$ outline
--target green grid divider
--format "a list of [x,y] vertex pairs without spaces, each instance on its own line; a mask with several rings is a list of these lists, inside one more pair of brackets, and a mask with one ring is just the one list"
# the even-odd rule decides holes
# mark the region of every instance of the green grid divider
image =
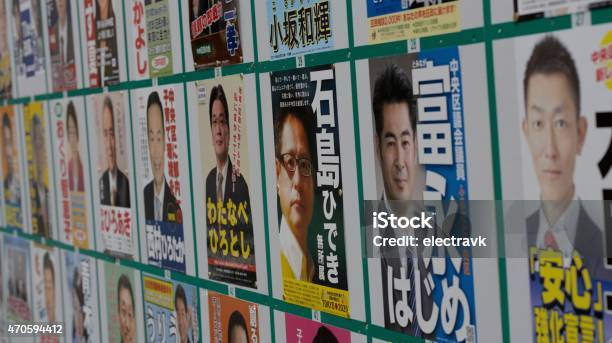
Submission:
[[[484,43],[485,47],[493,165],[494,193],[495,199],[502,199],[501,176],[499,161],[499,143],[496,113],[493,46],[495,40],[572,28],[572,15],[538,19],[520,22],[491,23],[491,0],[483,0],[484,25],[480,27],[419,39],[421,50],[448,46]],[[359,134],[359,112],[356,96],[355,62],[359,60],[408,53],[407,41],[399,41],[373,45],[355,46],[351,28],[349,32],[349,47],[303,55],[306,67],[342,62],[350,62],[355,142],[357,151],[358,197],[363,199]],[[215,68],[201,71],[184,72],[158,78],[123,82],[103,88],[84,88],[72,90],[65,93],[59,92],[1,100],[1,104],[20,105],[35,101],[45,101],[62,98],[66,93],[68,97],[85,96],[101,93],[105,90],[112,91],[130,90],[149,87],[156,83],[162,85],[186,83],[215,77]],[[261,125],[261,94],[259,74],[296,68],[296,58],[289,58],[273,61],[258,61],[255,13],[255,0],[251,0],[252,31],[255,53],[254,62],[221,67],[221,75],[255,74],[257,106],[259,125],[260,157],[263,162],[263,133]],[[366,321],[360,321],[321,312],[321,322],[366,335],[369,343],[374,338],[394,341],[423,342],[421,338],[410,337],[372,324],[369,303],[369,285],[367,271],[367,258],[362,257],[365,283]],[[268,295],[236,287],[234,297],[246,301],[267,306],[272,310],[270,324],[272,339],[275,342],[274,311],[281,311],[311,319],[313,310],[274,298],[272,291],[270,260],[271,253],[269,243],[266,238],[266,249],[268,284]],[[44,239],[16,228],[0,227],[0,232],[9,235],[15,235],[39,244],[43,243],[50,246],[69,251],[76,251],[93,258],[110,263],[118,263],[145,273],[164,277],[167,271],[141,262],[117,258],[94,250],[75,248],[71,245],[56,240]],[[506,268],[504,259],[498,260],[503,342],[510,342]],[[225,295],[229,294],[229,285],[170,270],[171,279]],[[612,8],[590,10],[591,26],[612,22]],[[504,249],[503,232],[503,209],[496,207],[498,238],[498,248]],[[348,26],[352,27],[352,0],[347,0]],[[265,186],[265,167],[262,162],[261,168],[264,204],[267,198]],[[267,209],[264,205],[264,221],[267,238],[269,233]],[[360,209],[360,221],[363,222],[363,209]],[[184,35],[181,29],[181,42]]]

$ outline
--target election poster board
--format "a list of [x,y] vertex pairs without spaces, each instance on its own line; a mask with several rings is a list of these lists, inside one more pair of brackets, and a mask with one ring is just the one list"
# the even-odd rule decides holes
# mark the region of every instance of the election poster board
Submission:
[[54,92],[59,92],[72,90],[82,86],[82,66],[79,31],[78,20],[78,1],[74,0],[43,0],[46,11],[46,31],[45,40],[48,57],[47,62],[47,78],[51,84],[47,88]]
[[133,80],[167,76],[182,71],[181,60],[183,50],[180,45],[179,16],[178,7],[170,0],[131,0],[126,2],[126,14],[127,30],[129,31],[128,46],[130,77]]
[[166,269],[171,269],[190,274],[195,274],[194,256],[193,252],[195,247],[193,238],[187,145],[187,136],[186,132],[187,118],[185,110],[183,88],[180,84],[150,88],[139,89],[132,92],[132,125],[136,133],[134,150],[136,155],[136,172],[139,176],[136,180],[140,227],[145,229],[140,231],[142,255],[149,264]]
[[49,102],[49,107],[52,143],[52,153],[55,172],[55,178],[52,183],[52,188],[56,190],[56,199],[58,218],[57,222],[58,227],[57,234],[60,241],[84,249],[91,249],[93,245],[93,216],[91,203],[90,162],[90,146],[87,131],[85,108],[85,102],[83,97],[73,97],[64,99],[53,100]]
[[13,49],[13,57],[18,88],[16,93],[20,96],[28,96],[45,93],[46,89],[45,74],[45,48],[43,45],[43,18],[44,12],[43,1],[39,0],[20,0],[11,2],[12,23]]
[[115,342],[142,342],[144,337],[143,296],[139,271],[132,268],[98,260],[99,280],[101,286],[100,295],[100,304],[102,341]]
[[269,207],[277,210],[270,215],[271,235],[276,235],[280,260],[283,299],[288,302],[342,316],[350,316],[350,306],[345,243],[345,219],[343,170],[341,160],[339,127],[342,125],[338,115],[335,65],[325,65],[310,68],[270,73],[271,115],[271,124],[267,132],[271,132],[273,139],[268,160],[273,161],[274,168],[268,172],[273,191],[269,190]]
[[96,94],[90,97],[87,112],[92,120],[89,125],[90,135],[89,139],[93,141],[91,157],[93,168],[92,172],[94,191],[97,245],[98,250],[120,257],[131,259],[138,259],[137,248],[136,223],[132,207],[134,195],[132,189],[134,181],[131,160],[131,141],[129,123],[130,118],[127,103],[127,92],[120,92]]
[[351,337],[351,332],[347,330],[342,329],[328,325],[312,320],[287,313],[286,312],[285,317],[286,343],[313,342],[339,342],[348,343],[352,342]]
[[204,206],[205,231],[199,230],[198,235],[205,232],[207,245],[207,257],[208,275],[210,279],[253,288],[257,287],[256,257],[258,253],[255,244],[255,215],[260,212],[254,212],[253,205],[257,200],[251,192],[252,170],[252,155],[257,152],[256,145],[250,145],[251,126],[248,125],[252,113],[247,111],[244,75],[235,75],[216,79],[196,82],[198,125],[200,144],[200,161],[205,185],[204,196],[199,200]]
[[223,342],[229,342],[237,340],[255,343],[261,341],[259,332],[260,328],[259,305],[221,294],[212,291],[208,293],[208,309],[210,342],[218,343]]
[[549,17],[589,11],[593,9],[600,8],[612,5],[612,1],[608,0],[563,0],[559,1],[543,0],[514,0],[513,3],[514,4],[515,20],[521,20],[542,17]]
[[188,16],[184,16],[184,21],[188,23],[194,69],[196,70],[239,63],[243,62],[243,40],[242,36],[243,28],[241,21],[242,16],[250,17],[250,13],[245,5],[246,0],[229,0],[221,2],[201,1],[184,1],[188,11]]
[[335,22],[337,15],[332,1],[326,0],[286,1],[280,0],[268,0],[266,3],[267,25],[269,32],[268,46],[270,51],[270,60],[286,58],[329,49],[334,47],[334,41],[338,35]]
[[[503,40],[496,45],[495,54],[509,71],[500,71],[501,78],[507,76],[506,85],[499,85],[497,97],[499,101],[498,121],[506,129],[500,132],[501,172],[505,203],[506,251],[521,251],[521,256],[508,264],[508,275],[515,280],[515,288],[508,290],[510,325],[530,328],[517,337],[530,341],[560,339],[568,342],[608,340],[612,334],[612,319],[606,307],[606,296],[611,290],[612,273],[605,257],[610,254],[609,236],[610,218],[609,205],[611,184],[609,180],[610,104],[611,84],[607,51],[612,41],[612,32],[608,24]],[[517,204],[514,199],[526,200]]]
[[23,321],[29,321],[33,320],[33,311],[31,305],[32,304],[30,284],[31,279],[30,252],[30,241],[19,237],[4,235],[4,242],[3,251],[6,255],[5,266],[6,276],[5,278],[7,294],[7,303],[6,307],[7,313],[7,323],[19,323]]
[[[486,106],[482,107],[465,94],[475,95],[474,84],[477,77],[464,68],[464,62],[472,68],[484,51],[479,46],[461,51],[459,47],[447,47],[359,62],[356,68],[362,76],[358,78],[358,90],[369,97],[360,98],[359,105],[364,181],[364,199],[380,200],[380,207],[401,201],[418,207],[433,201],[439,206],[435,213],[466,215],[470,213],[470,188],[475,187],[477,199],[492,199],[492,191],[469,182],[475,178],[481,183],[492,180],[492,173],[484,168],[471,174],[468,161],[487,163],[482,154],[469,140],[483,134],[477,128],[488,130]],[[416,337],[444,342],[476,342],[481,332],[486,330],[478,326],[481,316],[477,316],[477,278],[485,263],[473,257],[470,249],[447,247],[437,253],[438,258],[430,259],[426,248],[419,246],[400,248],[387,246],[378,248],[378,254],[369,260],[370,297],[383,300],[372,303],[372,312],[377,314],[374,322],[390,330]],[[448,312],[447,300],[455,295],[459,301],[451,315],[441,315]],[[459,221],[451,226],[453,235],[463,235],[466,229]],[[469,119],[465,116],[468,106],[473,114]],[[483,337],[496,337],[490,332],[483,332]],[[366,222],[365,230],[372,229]],[[494,222],[487,225],[494,228]]]
[[[61,285],[61,277],[59,255],[57,249],[42,245],[33,243],[31,247],[33,294],[33,320],[42,323],[58,323],[63,322],[63,308]],[[41,335],[40,342],[60,342],[60,337],[51,335]]]
[[69,340],[87,343],[100,341],[100,335],[98,301],[98,270],[95,259],[81,254],[69,251],[62,251],[63,275],[62,283],[64,292],[63,294],[64,324],[65,336]]
[[[267,293],[267,270],[266,263],[265,243],[264,217],[263,188],[251,186],[261,179],[261,160],[254,157],[260,153],[259,132],[259,118],[253,110],[258,105],[255,90],[255,76],[239,74],[208,80],[186,83],[191,153],[192,182],[195,211],[195,236],[197,242],[205,242],[207,250],[196,251],[199,277],[257,290],[262,293]],[[218,119],[211,125],[212,114]],[[224,197],[217,199],[217,192]],[[220,174],[223,180],[216,180]]]
[[13,76],[12,57],[10,45],[11,35],[11,23],[8,21],[11,14],[10,8],[7,8],[5,1],[0,1],[0,99],[10,99],[13,95]]
[[0,134],[2,138],[2,150],[0,151],[2,158],[3,194],[4,208],[4,220],[8,228],[24,229],[24,207],[25,200],[23,196],[24,178],[22,172],[20,142],[20,132],[19,109],[11,105],[0,108],[0,113],[2,116],[2,130]]
[[144,295],[146,340],[148,342],[200,342],[199,318],[198,314],[199,304],[199,296],[197,287],[147,274],[143,274],[142,282]]
[[47,118],[43,110],[43,102],[33,102],[23,107],[24,115],[25,151],[26,154],[30,211],[30,222],[32,233],[47,238],[51,238],[55,237],[54,228],[55,219],[53,213],[54,208],[52,200],[54,196],[54,188],[49,188],[49,179],[50,171],[49,164],[50,160],[48,157],[50,154],[48,142],[49,138],[47,122]]
[[83,57],[83,65],[85,77],[84,83],[87,88],[103,87],[116,84],[126,80],[127,73],[125,55],[123,15],[123,1],[117,0],[85,0],[79,2],[79,7],[81,31],[81,46]]
[[455,32],[461,30],[460,0],[423,1],[417,0],[387,0],[383,1],[373,0],[365,0],[367,3],[368,43],[373,44],[424,37]]

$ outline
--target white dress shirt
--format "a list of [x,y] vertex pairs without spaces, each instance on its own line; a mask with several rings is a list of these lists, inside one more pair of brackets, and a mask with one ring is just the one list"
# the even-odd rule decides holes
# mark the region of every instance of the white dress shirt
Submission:
[[564,266],[569,268],[574,247],[575,238],[577,233],[578,219],[580,211],[579,201],[575,195],[569,204],[569,205],[564,211],[555,223],[550,224],[541,205],[538,214],[539,218],[538,231],[536,240],[536,244],[539,249],[546,249],[545,237],[548,230],[551,230],[560,252],[562,252],[564,259]]

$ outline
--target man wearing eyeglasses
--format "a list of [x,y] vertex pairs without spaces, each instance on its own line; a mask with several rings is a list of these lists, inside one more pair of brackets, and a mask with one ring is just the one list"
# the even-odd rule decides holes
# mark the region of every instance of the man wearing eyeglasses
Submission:
[[284,112],[276,118],[274,125],[275,150],[276,158],[275,167],[278,199],[282,215],[280,223],[281,264],[283,277],[289,277],[303,281],[311,281],[314,275],[314,264],[310,256],[308,248],[308,232],[313,213],[314,192],[313,167],[313,156],[312,152],[316,151],[311,133],[314,127],[311,123],[313,116],[306,106],[305,110],[295,109]]
[[[209,173],[206,180],[206,203],[211,202],[217,204],[220,200],[224,209],[229,210],[228,205],[231,201],[235,207],[237,224],[228,228],[228,241],[232,230],[242,244],[242,251],[248,248],[250,253],[249,257],[254,256],[253,231],[249,192],[247,184],[239,170],[235,169],[229,156],[230,125],[229,120],[229,105],[223,88],[220,84],[212,88],[209,105],[209,117],[212,134],[212,142],[216,158],[216,165]],[[240,215],[239,206],[244,207],[246,216]],[[226,276],[233,280],[230,275]]]

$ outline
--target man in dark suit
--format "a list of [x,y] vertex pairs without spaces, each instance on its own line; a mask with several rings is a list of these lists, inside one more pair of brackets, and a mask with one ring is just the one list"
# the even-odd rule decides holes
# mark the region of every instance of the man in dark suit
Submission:
[[579,79],[575,63],[566,47],[558,40],[552,36],[547,36],[536,44],[526,67],[524,81],[525,116],[522,123],[522,129],[530,151],[535,172],[540,188],[540,208],[527,218],[527,243],[540,249],[549,248],[560,251],[569,258],[575,250],[581,255],[591,274],[602,275],[607,272],[603,265],[603,237],[602,232],[588,215],[582,202],[577,198],[574,182],[574,175],[577,156],[581,154],[587,131],[587,119],[580,114],[580,92]]
[[49,197],[49,191],[46,185],[45,174],[47,163],[47,157],[42,124],[37,114],[32,118],[31,131],[31,144],[34,149],[33,156],[33,172],[30,178],[32,187],[31,196],[32,204],[33,232],[46,238],[50,238],[49,217],[49,208],[50,204]]
[[144,192],[145,212],[145,221],[168,222],[182,223],[182,214],[181,209],[177,200],[173,194],[164,176],[165,156],[165,133],[163,109],[161,101],[158,92],[154,91],[149,95],[147,103],[147,128],[148,144],[151,168],[153,175],[153,180],[145,186]]
[[[242,175],[234,168],[229,155],[229,139],[230,135],[229,114],[229,109],[224,91],[220,84],[211,89],[209,108],[209,117],[212,134],[212,142],[216,158],[216,165],[209,173],[206,179],[206,203],[218,205],[219,201],[226,210],[230,200],[236,207],[236,216],[238,223],[231,227],[228,223],[228,229],[233,230],[240,238],[240,233],[244,233],[244,247],[249,246],[250,252],[248,260],[240,260],[250,263],[254,263],[254,253],[253,228],[249,192],[247,184]],[[238,217],[240,205],[244,207],[245,218]],[[220,226],[219,221],[212,223],[207,221],[207,228]]]
[[101,205],[123,207],[130,208],[130,198],[129,181],[126,175],[119,170],[117,165],[114,114],[113,105],[110,98],[106,97],[104,100],[102,114],[102,124],[105,152],[107,160],[107,169],[102,175],[99,181]]
[[[373,92],[373,112],[376,131],[375,149],[378,156],[383,178],[384,190],[381,198],[382,206],[386,211],[398,213],[408,211],[413,212],[417,209],[410,209],[411,200],[415,198],[414,185],[418,169],[416,139],[417,110],[410,80],[405,72],[396,65],[389,65],[377,78]],[[418,312],[426,320],[432,316],[433,308],[433,294],[427,294],[424,285],[431,268],[425,266],[420,249],[411,249],[407,247],[382,247],[380,252],[383,289],[383,300],[385,327],[412,336],[433,339],[435,332],[424,332],[419,324]],[[392,208],[389,202],[400,201],[403,208]],[[409,279],[409,283],[401,282]]]

